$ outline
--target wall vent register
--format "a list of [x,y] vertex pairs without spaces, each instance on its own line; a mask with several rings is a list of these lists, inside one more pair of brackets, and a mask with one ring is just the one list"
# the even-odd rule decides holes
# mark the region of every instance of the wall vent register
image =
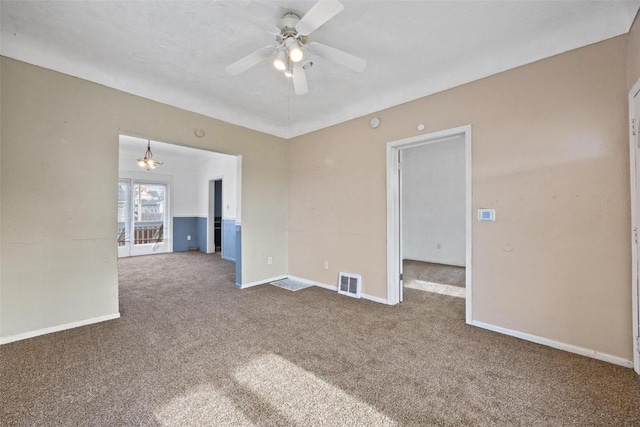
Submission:
[[342,273],[342,271],[339,275],[338,293],[346,295],[357,298],[361,298],[361,276],[356,274]]

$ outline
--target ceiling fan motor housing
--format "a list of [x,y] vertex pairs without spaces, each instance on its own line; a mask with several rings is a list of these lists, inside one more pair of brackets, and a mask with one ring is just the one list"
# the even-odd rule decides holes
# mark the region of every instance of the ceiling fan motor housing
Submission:
[[283,15],[282,20],[283,30],[282,28],[283,33],[286,30],[295,31],[295,27],[296,25],[300,20],[300,16],[292,12],[288,12]]
[[300,44],[305,45],[308,43],[308,36],[299,35],[295,27],[300,20],[300,16],[292,12],[288,12],[283,15],[282,20],[282,28],[279,36],[278,37],[279,41],[283,41],[290,37],[296,38]]

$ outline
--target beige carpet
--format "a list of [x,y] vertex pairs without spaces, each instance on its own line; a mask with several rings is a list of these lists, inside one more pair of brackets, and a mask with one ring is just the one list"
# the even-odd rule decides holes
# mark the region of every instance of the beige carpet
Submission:
[[390,426],[640,426],[640,384],[632,370],[464,325],[463,299],[407,289],[407,302],[394,307],[346,297],[315,287],[292,292],[269,285],[240,290],[233,287],[233,265],[212,254],[180,253],[119,260],[121,319],[0,346],[0,426],[187,426],[191,425],[232,426]]
[[403,260],[403,278],[405,283],[413,281],[430,282],[447,285],[461,287],[465,287],[465,268],[461,267],[441,264],[410,260]]

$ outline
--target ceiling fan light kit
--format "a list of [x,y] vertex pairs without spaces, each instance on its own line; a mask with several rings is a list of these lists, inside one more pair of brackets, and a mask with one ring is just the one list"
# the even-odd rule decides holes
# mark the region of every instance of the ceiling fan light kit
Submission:
[[284,44],[286,48],[289,59],[293,62],[300,62],[303,57],[303,53],[300,45],[297,39],[293,36],[289,36],[284,40]]
[[[309,58],[311,53],[360,73],[367,67],[365,60],[335,48],[315,42],[309,42],[309,35],[344,9],[342,3],[337,0],[320,0],[302,17],[292,12],[288,12],[283,15],[281,25],[275,33],[271,30],[272,26],[265,22],[261,22],[260,18],[242,11],[248,20],[266,29],[268,34],[276,35],[276,46],[267,46],[258,50],[226,67],[227,72],[233,75],[238,75],[275,54],[273,62],[274,68],[283,72],[286,77],[292,80],[295,93],[301,95],[309,92],[305,72],[314,64]],[[238,12],[239,8],[228,2],[230,7]]]

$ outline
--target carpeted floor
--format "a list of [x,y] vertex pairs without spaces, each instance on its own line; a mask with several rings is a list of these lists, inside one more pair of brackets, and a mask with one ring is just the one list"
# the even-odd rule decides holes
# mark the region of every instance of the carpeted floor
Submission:
[[119,260],[121,319],[0,346],[0,426],[107,426],[160,425],[263,426],[386,426],[640,426],[640,382],[631,370],[465,325],[463,299],[412,290],[406,302],[393,307],[343,296],[315,287],[292,292],[269,285],[240,290],[233,287],[234,266],[216,256],[197,253],[177,253]]
[[465,287],[465,268],[461,267],[441,264],[410,260],[403,260],[403,275],[405,283],[413,281],[431,282],[460,287]]

